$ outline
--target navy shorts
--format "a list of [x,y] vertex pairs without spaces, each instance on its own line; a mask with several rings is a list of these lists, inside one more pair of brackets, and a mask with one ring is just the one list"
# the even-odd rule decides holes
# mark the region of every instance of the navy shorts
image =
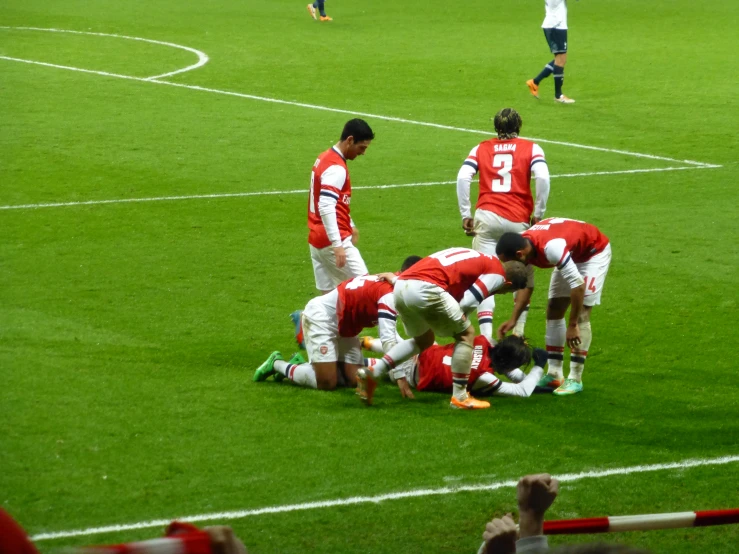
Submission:
[[545,28],[543,31],[551,52],[554,54],[567,53],[567,29]]

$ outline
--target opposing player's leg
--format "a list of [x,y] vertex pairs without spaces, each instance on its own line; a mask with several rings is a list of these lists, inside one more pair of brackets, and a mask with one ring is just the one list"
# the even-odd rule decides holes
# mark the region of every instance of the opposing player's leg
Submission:
[[316,7],[315,4],[310,4],[310,2],[307,6],[307,10],[310,16],[315,20],[317,19],[316,11]]

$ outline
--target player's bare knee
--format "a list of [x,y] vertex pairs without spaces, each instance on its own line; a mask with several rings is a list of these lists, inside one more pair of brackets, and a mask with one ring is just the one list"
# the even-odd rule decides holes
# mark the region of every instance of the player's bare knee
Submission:
[[422,335],[414,337],[415,342],[420,350],[423,351],[432,346],[433,346],[435,340],[435,336],[432,330],[429,330]]
[[546,316],[548,320],[561,319],[563,318],[568,307],[570,303],[570,299],[567,297],[561,297],[557,298],[550,298],[547,305],[547,311]]

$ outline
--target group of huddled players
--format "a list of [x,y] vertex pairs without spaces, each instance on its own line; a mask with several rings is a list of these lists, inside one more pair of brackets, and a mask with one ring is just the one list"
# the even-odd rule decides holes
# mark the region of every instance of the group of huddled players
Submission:
[[[346,123],[338,143],[320,155],[312,168],[308,209],[309,245],[317,289],[322,293],[294,315],[297,340],[305,347],[309,362],[299,352],[286,361],[277,350],[255,371],[254,381],[287,379],[298,385],[325,390],[354,386],[364,401],[371,405],[376,385],[386,376],[397,385],[403,397],[413,398],[413,390],[452,393],[450,407],[458,409],[488,409],[489,402],[475,398],[493,394],[526,397],[538,388],[562,397],[583,391],[582,372],[592,337],[590,318],[592,307],[599,304],[611,257],[610,241],[594,225],[567,218],[544,218],[551,182],[544,152],[536,143],[518,137],[523,122],[516,111],[508,107],[496,113],[494,124],[497,135],[473,148],[458,171],[457,192],[463,232],[472,238],[472,248],[448,248],[424,257],[409,256],[397,273],[370,274],[356,245],[360,234],[350,215],[351,183],[346,162],[364,154],[375,136],[367,122],[356,118]],[[531,349],[523,337],[534,282],[533,266],[552,269],[546,315],[546,350]],[[494,295],[514,292],[513,315],[493,332]],[[471,181],[479,173],[479,194],[473,218],[470,205]],[[481,334],[477,337],[468,315],[476,309]],[[570,368],[566,380],[563,371],[565,345],[570,349]],[[379,339],[360,336],[364,329],[378,326]],[[398,316],[410,338],[403,340],[397,331]],[[436,337],[453,338],[454,342],[444,346],[436,344]],[[362,349],[384,355],[365,358]],[[522,369],[533,359],[534,365],[527,375]],[[494,374],[504,374],[510,382],[501,381]],[[535,181],[535,198],[531,190],[532,176]]]

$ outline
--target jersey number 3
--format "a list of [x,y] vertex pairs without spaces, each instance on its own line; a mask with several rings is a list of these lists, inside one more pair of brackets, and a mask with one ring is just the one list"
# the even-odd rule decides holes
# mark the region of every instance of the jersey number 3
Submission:
[[506,193],[511,190],[511,170],[513,166],[513,155],[509,153],[497,154],[493,157],[492,165],[495,172],[499,178],[493,178],[492,183],[492,192]]

